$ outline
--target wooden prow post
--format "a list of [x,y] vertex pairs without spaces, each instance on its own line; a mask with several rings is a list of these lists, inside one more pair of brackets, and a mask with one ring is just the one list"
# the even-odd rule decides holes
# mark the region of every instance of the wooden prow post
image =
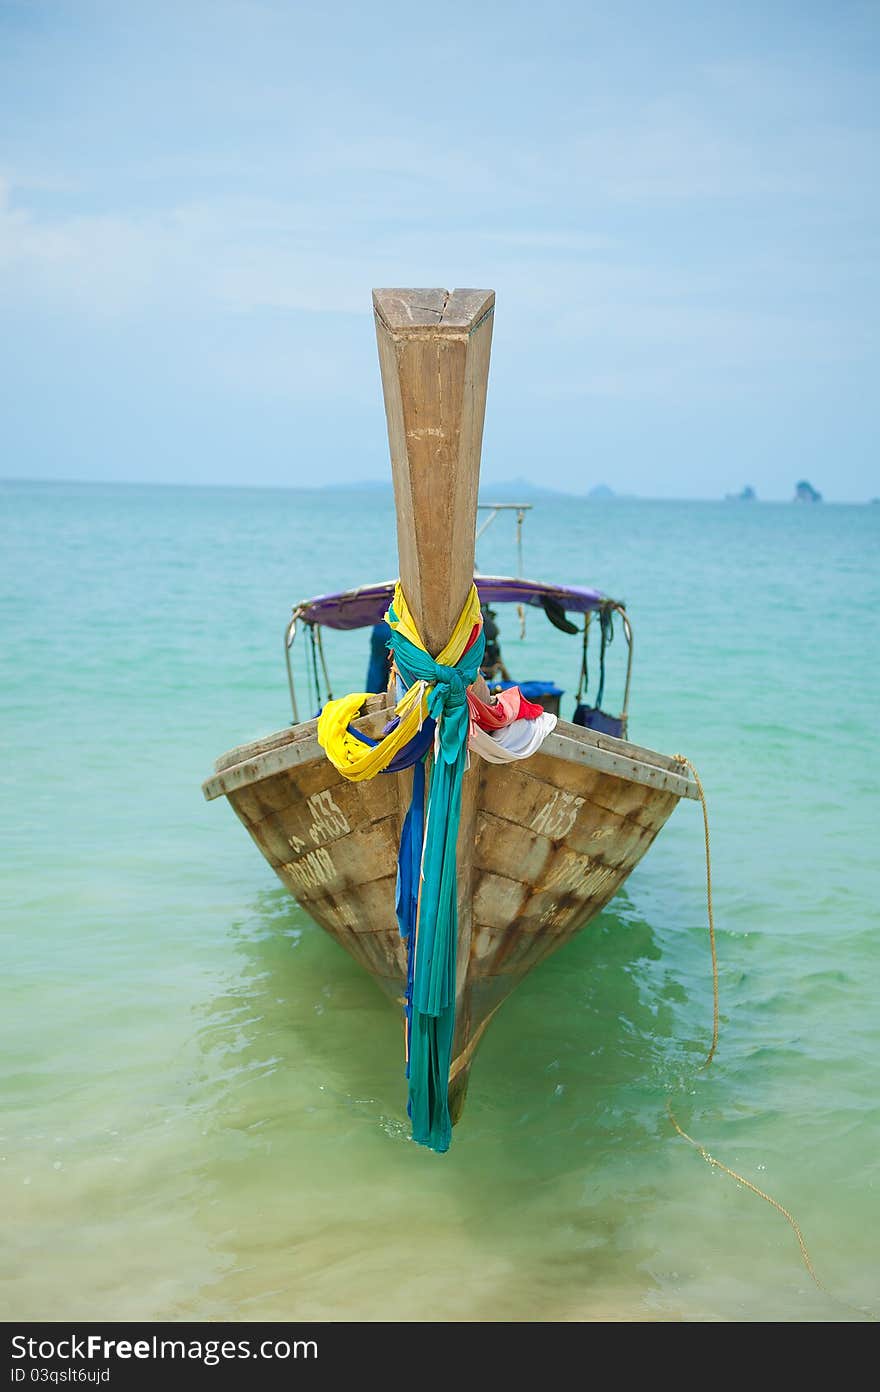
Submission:
[[372,292],[394,483],[400,575],[403,592],[428,651],[435,657],[447,642],[464,605],[473,578],[480,461],[495,298],[492,290],[378,289]]

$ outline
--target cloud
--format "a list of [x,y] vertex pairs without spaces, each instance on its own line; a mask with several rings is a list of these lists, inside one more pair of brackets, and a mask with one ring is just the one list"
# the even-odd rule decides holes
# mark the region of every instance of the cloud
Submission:
[[359,235],[333,233],[334,212],[315,200],[206,199],[136,216],[39,215],[6,188],[0,191],[0,288],[20,307],[29,299],[94,320],[131,320],[169,338],[169,352],[183,351],[174,339],[189,342],[187,369],[224,391],[254,396],[354,394],[365,401],[372,389],[372,368],[362,351],[370,333],[347,346],[351,333],[333,328],[335,315],[368,318],[371,283],[425,283],[446,263],[465,269],[453,283],[494,283],[507,330],[498,350],[522,378],[526,395],[658,398],[672,393],[723,398],[765,388],[767,371],[787,373],[797,364],[812,369],[864,350],[864,337],[842,334],[832,314],[796,303],[791,291],[818,268],[803,263],[782,302],[775,304],[737,295],[739,284],[773,282],[773,259],[759,272],[683,265],[615,239],[554,229],[438,228],[428,233],[405,223],[389,228],[380,208],[360,212]]
[[[446,124],[428,111],[402,123],[397,110],[351,100],[347,111],[317,115],[304,134],[284,128],[284,90],[274,85],[258,94],[274,118],[252,159],[247,140],[197,152],[160,142],[122,178],[121,170],[29,173],[22,163],[0,188],[0,294],[23,309],[32,301],[84,319],[163,323],[172,337],[193,321],[202,367],[228,390],[284,394],[293,380],[322,398],[352,388],[355,363],[310,329],[311,350],[295,343],[301,328],[266,316],[368,316],[371,283],[495,284],[508,338],[498,345],[534,394],[628,396],[713,393],[719,398],[766,387],[767,376],[847,361],[869,348],[853,284],[873,273],[875,253],[863,237],[857,247],[850,231],[871,193],[872,130],[831,123],[816,103],[810,71],[792,72],[768,59],[694,64],[672,93],[588,106],[571,96],[572,119],[502,140],[493,121]],[[547,378],[523,367],[526,356],[549,364]],[[800,119],[785,121],[779,91]],[[259,326],[254,334],[241,332],[248,316]]]
[[147,302],[160,291],[162,273],[179,252],[172,220],[160,216],[146,219],[104,215],[55,217],[42,216],[13,199],[8,181],[0,180],[0,287],[8,299],[18,301],[30,295],[46,305],[63,304],[99,317],[119,315]]

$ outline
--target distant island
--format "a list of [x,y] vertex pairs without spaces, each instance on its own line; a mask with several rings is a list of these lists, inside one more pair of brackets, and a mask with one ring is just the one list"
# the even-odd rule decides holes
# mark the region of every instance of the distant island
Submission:
[[544,498],[551,499],[573,496],[565,490],[542,486],[520,475],[504,480],[481,479],[480,488],[481,494],[493,500],[521,502],[536,498]]
[[757,495],[754,487],[750,485],[746,485],[738,494],[725,494],[725,501],[742,502],[753,502],[757,500]]
[[803,480],[797,483],[793,501],[801,503],[818,503],[822,501],[822,496],[807,480]]
[[537,484],[530,479],[520,476],[511,479],[494,481],[487,479],[481,481],[481,494],[488,498],[506,501],[526,501],[530,499],[561,499],[577,497],[595,501],[615,500],[622,496],[617,494],[605,482],[594,486],[585,493],[573,492],[563,488],[552,488]]

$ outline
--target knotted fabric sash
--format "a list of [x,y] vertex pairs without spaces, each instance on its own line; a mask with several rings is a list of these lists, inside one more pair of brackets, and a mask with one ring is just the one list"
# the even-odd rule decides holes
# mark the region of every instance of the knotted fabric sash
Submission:
[[[469,748],[494,764],[525,758],[538,749],[557,718],[523,699],[517,687],[503,692],[491,706],[467,690],[477,677],[485,646],[478,593],[473,586],[449,642],[435,660],[427,652],[398,583],[385,618],[391,630],[390,644],[400,680],[406,689],[380,739],[375,741],[350,727],[370,693],[356,693],[327,703],[318,719],[317,738],[335,767],[349,780],[359,781],[414,766],[413,791],[399,845],[396,905],[399,930],[407,945],[406,1017],[408,1100],[413,1139],[438,1151],[447,1150],[451,1139],[448,1081],[455,1016],[456,956],[458,928],[456,854],[463,779]],[[426,762],[431,770],[425,806]]]
[[466,688],[476,679],[485,646],[478,593],[473,585],[452,636],[436,660],[427,652],[398,583],[386,619],[392,631],[390,644],[400,678],[408,689],[395,708],[399,723],[375,745],[367,745],[347,727],[367,697],[361,692],[327,704],[318,720],[317,738],[336,768],[348,778],[359,782],[385,769],[417,735],[427,716],[435,721],[434,756],[426,809],[424,805],[424,764],[416,761],[412,802],[405,821],[398,859],[397,912],[400,931],[408,945],[407,1017],[409,1098],[408,1107],[414,1140],[440,1152],[447,1150],[451,1139],[448,1080],[454,1026],[457,929],[456,847],[470,720]]
[[[482,627],[482,619],[476,587],[472,588],[449,642],[434,661],[425,649],[398,582],[392,603],[385,617],[392,630],[391,646],[401,677],[408,688],[396,705],[395,712],[399,723],[377,743],[367,742],[348,727],[372,693],[354,693],[327,703],[320,714],[317,730],[318,739],[334,766],[350,781],[370,779],[387,767],[420,730],[429,713],[428,686],[436,682],[449,686],[444,674],[457,672],[456,664],[466,657],[466,670],[474,672],[463,685],[474,681],[482,654],[481,648],[474,668],[471,650]],[[419,666],[421,660],[426,677],[412,678],[405,674]],[[407,654],[411,665],[406,669]]]

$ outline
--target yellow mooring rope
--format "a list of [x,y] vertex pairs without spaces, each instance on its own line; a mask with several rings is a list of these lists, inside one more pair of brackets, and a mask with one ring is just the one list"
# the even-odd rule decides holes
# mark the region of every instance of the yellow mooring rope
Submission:
[[774,1198],[743,1176],[712,1156],[702,1145],[684,1131],[678,1123],[667,1100],[666,1107],[671,1123],[677,1133],[697,1149],[707,1164],[721,1170],[767,1202],[783,1215],[793,1230],[799,1245],[802,1257],[807,1270],[815,1283],[825,1294],[831,1294],[818,1278],[812,1263],[806,1243],[799,1225],[792,1214]]
[[713,1028],[711,1045],[702,1067],[708,1068],[714,1057],[717,1048],[719,1035],[719,990],[717,956],[713,906],[709,820],[704,789],[696,768],[688,758],[681,754],[675,754],[673,758],[687,767],[692,772],[698,791],[703,814],[705,845],[708,923],[712,969],[713,1001]]
[[[695,780],[703,812],[705,840],[708,921],[712,966],[713,998],[713,1023],[712,1042],[702,1067],[708,1069],[716,1052],[719,1034],[719,993],[716,943],[713,907],[709,824],[705,793],[699,774],[691,761],[681,754],[675,754],[674,759],[689,768]],[[701,1144],[685,1132],[678,1123],[667,1098],[666,1107],[671,1123],[678,1135],[695,1147],[708,1165],[719,1169],[763,1199],[785,1217],[795,1234],[805,1267],[817,1287],[836,1300],[819,1279],[812,1263],[806,1243],[799,1225],[791,1213],[774,1198],[743,1176],[712,1156]]]

